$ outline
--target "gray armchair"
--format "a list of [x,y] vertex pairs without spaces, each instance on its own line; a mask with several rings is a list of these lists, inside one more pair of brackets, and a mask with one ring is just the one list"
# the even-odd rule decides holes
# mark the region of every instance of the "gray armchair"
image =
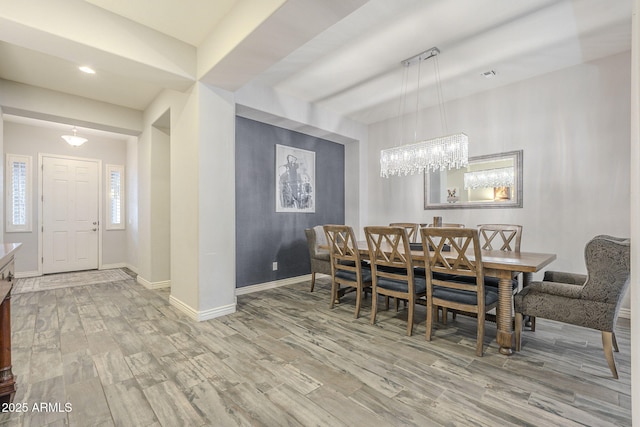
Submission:
[[[310,259],[312,279],[310,291],[313,292],[315,284],[316,273],[331,275],[331,270],[330,255],[326,238],[323,227],[319,225],[312,228],[305,229]],[[318,246],[324,246],[328,249],[323,249]]]
[[585,259],[588,275],[553,272],[546,272],[543,282],[533,282],[515,296],[514,303],[516,315],[515,326],[516,352],[520,350],[523,314],[531,316],[532,322],[532,330],[535,330],[535,316],[594,329],[601,331],[605,356],[614,378],[618,378],[613,351],[619,351],[614,330],[621,302],[629,283],[630,271],[630,239],[617,238],[600,234],[588,242],[585,248]]

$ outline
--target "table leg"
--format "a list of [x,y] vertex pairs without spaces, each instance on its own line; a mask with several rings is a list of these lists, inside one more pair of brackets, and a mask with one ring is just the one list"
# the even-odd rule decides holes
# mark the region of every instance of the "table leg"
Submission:
[[513,333],[512,328],[512,289],[511,272],[507,272],[508,276],[499,278],[499,312],[496,320],[497,322],[497,341],[500,347],[499,352],[505,355],[513,355],[512,346]]

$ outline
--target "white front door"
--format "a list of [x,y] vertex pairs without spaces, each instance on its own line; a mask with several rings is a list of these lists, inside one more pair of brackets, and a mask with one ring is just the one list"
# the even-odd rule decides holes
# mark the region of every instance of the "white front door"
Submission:
[[42,184],[42,262],[44,274],[60,272],[93,269],[98,269],[98,242],[99,196],[98,161],[82,160],[51,157],[42,157]]

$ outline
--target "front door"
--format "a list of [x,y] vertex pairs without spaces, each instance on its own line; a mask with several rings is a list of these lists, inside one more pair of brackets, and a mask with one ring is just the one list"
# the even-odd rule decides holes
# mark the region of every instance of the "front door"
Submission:
[[42,157],[42,164],[42,238],[43,250],[42,262],[44,274],[60,272],[94,269],[98,269],[98,224],[99,212],[98,161],[52,157]]

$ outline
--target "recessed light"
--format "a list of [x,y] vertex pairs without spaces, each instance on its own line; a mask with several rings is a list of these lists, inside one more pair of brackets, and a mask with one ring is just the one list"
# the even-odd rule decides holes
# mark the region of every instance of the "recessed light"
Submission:
[[496,76],[496,72],[493,70],[488,70],[490,71],[486,71],[481,74],[484,77],[488,79],[492,78]]
[[97,72],[91,68],[87,66],[80,66],[79,69],[81,71],[88,74],[94,74]]

